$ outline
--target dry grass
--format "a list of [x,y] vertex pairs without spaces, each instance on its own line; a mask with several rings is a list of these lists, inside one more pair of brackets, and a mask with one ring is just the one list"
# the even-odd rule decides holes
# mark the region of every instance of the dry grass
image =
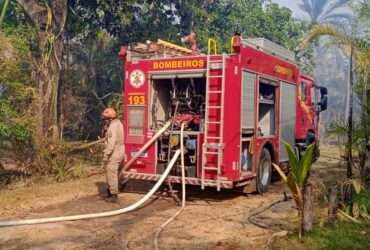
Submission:
[[27,211],[35,209],[39,209],[51,204],[56,204],[61,203],[91,194],[97,194],[97,188],[94,182],[103,181],[103,176],[96,176],[89,178],[85,178],[77,180],[73,180],[61,183],[54,183],[56,182],[46,183],[44,181],[40,183],[30,183],[30,181],[26,181],[20,182],[5,190],[0,190],[0,216],[7,216],[26,212]]
[[2,72],[2,74],[7,73],[10,71],[12,72],[17,66],[19,57],[11,43],[4,35],[4,34],[0,32],[0,72]]

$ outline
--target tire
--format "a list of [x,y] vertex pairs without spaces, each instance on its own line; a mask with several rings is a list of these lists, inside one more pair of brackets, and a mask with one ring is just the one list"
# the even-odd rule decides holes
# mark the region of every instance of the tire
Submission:
[[[316,162],[317,160],[320,156],[319,141],[316,141],[316,138],[314,133],[310,131],[308,131],[306,137],[305,141],[306,145],[306,149],[310,144],[314,143],[315,145],[314,153],[313,158],[313,162]],[[304,152],[300,152],[300,157],[302,156]]]
[[306,147],[308,147],[308,146],[316,141],[316,137],[314,133],[310,131],[308,132],[307,133],[305,139]]
[[272,161],[271,156],[269,152],[266,148],[264,148],[261,153],[259,160],[256,179],[256,184],[257,192],[260,193],[264,193],[268,191],[268,186],[269,186],[271,182],[272,170]]

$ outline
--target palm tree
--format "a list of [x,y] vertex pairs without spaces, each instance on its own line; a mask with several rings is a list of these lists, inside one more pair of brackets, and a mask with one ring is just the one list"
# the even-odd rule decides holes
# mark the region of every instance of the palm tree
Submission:
[[[330,23],[334,25],[343,24],[343,21],[348,21],[349,23],[352,19],[352,13],[348,11],[343,10],[351,0],[301,0],[301,3],[297,6],[304,12],[309,16],[309,26],[321,23],[321,24],[326,23]],[[317,45],[313,47],[317,54],[320,54],[319,50],[323,47],[321,46]],[[348,107],[349,101],[349,86],[347,86],[347,91],[348,93],[346,101]],[[338,56],[338,52],[334,51],[331,53],[336,53]],[[348,112],[346,112],[346,117],[348,117]],[[343,25],[347,27],[349,25]],[[322,57],[318,59],[319,61]]]
[[351,19],[350,13],[336,12],[341,8],[345,7],[351,1],[347,0],[303,0],[299,5],[300,9],[308,14],[310,18],[310,22],[313,24],[318,23],[336,23],[336,19]]
[[279,166],[273,163],[273,166],[278,173],[281,177],[287,184],[292,194],[292,196],[298,210],[299,224],[299,238],[301,239],[304,233],[305,225],[304,227],[305,207],[306,196],[305,188],[309,176],[312,163],[315,144],[309,145],[302,156],[300,157],[296,154],[292,146],[284,142],[287,153],[288,153],[290,170],[289,174],[287,176],[284,172]]
[[[355,70],[362,85],[362,127],[364,135],[364,141],[362,147],[363,151],[361,157],[361,176],[365,178],[364,174],[366,174],[365,163],[367,152],[367,147],[369,139],[367,134],[368,130],[367,121],[368,123],[367,99],[367,95],[369,79],[370,63],[370,44],[366,41],[352,37],[341,32],[331,25],[315,25],[307,32],[298,49],[304,49],[309,43],[322,36],[329,36],[334,39],[337,44],[341,47],[343,51],[350,59],[350,79],[351,93],[353,88],[354,80],[352,66],[354,62]],[[352,103],[350,99],[350,113],[348,117],[348,130],[347,134],[348,138],[348,144],[347,178],[352,176],[352,114],[353,110]]]

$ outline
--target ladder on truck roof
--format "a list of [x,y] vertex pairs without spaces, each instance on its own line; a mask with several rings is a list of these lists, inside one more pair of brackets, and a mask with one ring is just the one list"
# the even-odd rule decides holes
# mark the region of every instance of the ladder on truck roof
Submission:
[[[221,180],[223,156],[224,147],[223,140],[224,118],[224,95],[225,83],[226,55],[222,53],[222,59],[213,59],[209,53],[207,57],[206,86],[205,118],[204,133],[204,141],[202,147],[202,160],[201,183],[201,188],[204,189],[207,180],[206,177],[206,173],[216,172],[217,177],[216,182],[217,190],[220,191],[221,185]],[[221,69],[221,74],[219,74],[219,69]],[[217,72],[213,72],[216,68]]]
[[184,56],[189,56],[193,55],[193,51],[184,47],[159,39],[156,41],[148,41],[145,43],[133,43],[129,45],[128,55],[130,60],[150,59],[159,58],[168,58]]

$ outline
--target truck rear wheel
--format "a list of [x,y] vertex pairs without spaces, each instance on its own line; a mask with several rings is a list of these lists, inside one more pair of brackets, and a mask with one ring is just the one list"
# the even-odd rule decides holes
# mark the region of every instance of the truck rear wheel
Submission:
[[271,182],[272,168],[272,161],[271,156],[269,152],[266,148],[264,148],[261,153],[258,166],[256,180],[256,186],[258,193],[263,193],[268,191],[268,186],[269,186]]

